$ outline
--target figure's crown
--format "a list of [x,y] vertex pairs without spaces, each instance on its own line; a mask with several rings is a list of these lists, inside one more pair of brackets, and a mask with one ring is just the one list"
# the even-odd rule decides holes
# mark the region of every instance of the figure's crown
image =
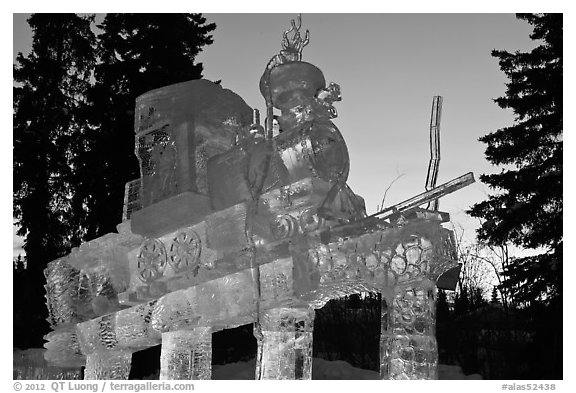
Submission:
[[298,15],[297,20],[291,19],[291,28],[283,33],[283,38],[281,43],[282,47],[281,51],[270,60],[260,80],[260,90],[262,94],[266,99],[271,101],[275,107],[282,104],[288,93],[296,90],[300,90],[307,95],[313,96],[317,90],[325,87],[325,82],[323,74],[318,68],[311,64],[302,61],[302,50],[309,42],[310,38],[310,34],[307,29],[303,39],[300,33],[301,23],[301,15]]
[[[280,53],[281,57],[283,57],[285,61],[301,61],[302,57],[302,50],[309,42],[310,35],[308,29],[306,31],[304,39],[302,39],[300,33],[301,23],[301,15],[299,14],[297,18],[297,25],[294,19],[291,20],[291,28],[283,33],[283,38],[281,43],[282,49]],[[293,33],[292,38],[287,37],[291,33]]]
[[261,79],[260,86],[261,94],[265,97],[269,97],[274,107],[281,109],[296,93],[300,93],[304,96],[312,98],[321,89],[325,88],[326,84],[322,71],[317,67],[307,62],[295,61],[285,63],[273,68]]

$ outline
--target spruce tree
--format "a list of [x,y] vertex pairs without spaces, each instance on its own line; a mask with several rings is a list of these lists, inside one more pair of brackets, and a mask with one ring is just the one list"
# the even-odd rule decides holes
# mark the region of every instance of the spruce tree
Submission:
[[25,282],[14,295],[15,309],[26,311],[14,326],[15,338],[14,345],[19,347],[42,346],[42,337],[47,331],[43,269],[47,263],[70,252],[71,247],[114,230],[121,219],[125,183],[140,176],[134,153],[134,101],[137,96],[151,89],[201,77],[202,65],[194,62],[195,56],[213,40],[209,34],[215,27],[198,14],[108,14],[100,27],[102,33],[96,38],[91,29],[94,17],[82,17],[72,14],[33,14],[28,21],[33,31],[33,46],[30,56],[18,56],[14,70],[14,130],[13,134],[14,214],[20,235],[25,237],[26,269],[17,271],[18,282]]
[[74,169],[77,164],[77,158],[82,154],[81,147],[77,142],[85,126],[84,116],[86,103],[84,93],[87,89],[94,62],[94,36],[90,28],[92,17],[82,17],[72,14],[33,14],[28,21],[33,32],[32,52],[26,57],[19,53],[14,67],[13,118],[13,214],[19,229],[18,234],[25,237],[24,246],[27,269],[19,271],[18,293],[14,293],[14,306],[26,310],[14,324],[15,346],[25,347],[42,345],[42,334],[47,330],[43,270],[48,262],[69,252],[71,246],[77,244],[82,235],[80,226],[70,216],[74,183]]
[[494,286],[491,295],[491,299],[490,303],[493,304],[500,304],[500,301],[498,295],[498,290],[496,286]]
[[78,197],[86,201],[88,221],[88,237],[93,238],[115,231],[116,224],[121,223],[125,183],[140,177],[138,162],[134,153],[134,107],[136,97],[152,89],[175,83],[202,78],[202,63],[195,63],[195,58],[204,46],[212,43],[212,37],[208,34],[216,28],[215,24],[206,24],[206,20],[199,14],[107,14],[99,28],[103,31],[98,37],[98,63],[95,69],[95,85],[90,92],[90,100],[92,104],[92,121],[94,128],[89,151],[78,182]]
[[505,95],[494,101],[503,109],[512,109],[515,115],[514,124],[483,136],[479,140],[487,145],[486,158],[494,165],[503,167],[499,173],[480,176],[482,181],[498,192],[484,201],[473,206],[469,213],[484,220],[482,227],[478,230],[479,239],[494,245],[511,243],[522,248],[536,250],[536,256],[516,258],[504,272],[506,278],[503,284],[514,297],[526,305],[540,301],[548,303],[561,298],[562,288],[562,260],[563,238],[562,226],[563,200],[562,172],[563,164],[562,118],[563,68],[563,14],[517,14],[518,18],[526,21],[534,27],[530,38],[538,41],[538,46],[529,52],[493,50],[492,55],[498,58],[500,67],[509,79]]

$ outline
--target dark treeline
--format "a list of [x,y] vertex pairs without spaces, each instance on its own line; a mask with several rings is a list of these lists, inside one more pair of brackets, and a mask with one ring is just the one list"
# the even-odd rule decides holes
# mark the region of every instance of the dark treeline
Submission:
[[[513,300],[506,308],[505,324],[499,322],[499,313],[492,312],[486,323],[498,330],[499,338],[490,333],[490,346],[507,348],[518,357],[502,363],[502,367],[518,368],[517,364],[529,364],[517,378],[562,378],[563,237],[563,14],[518,14],[517,18],[530,24],[533,28],[530,38],[534,40],[535,48],[528,52],[493,50],[491,55],[498,59],[500,68],[508,78],[505,95],[494,100],[497,105],[514,113],[514,124],[489,133],[479,140],[486,145],[485,156],[490,163],[499,168],[497,173],[481,175],[480,179],[495,191],[488,199],[473,206],[468,213],[482,220],[482,225],[478,232],[478,241],[494,246],[511,245],[532,251],[532,255],[512,258],[502,273],[504,279],[499,288]],[[470,340],[482,340],[483,335],[479,334]],[[528,343],[524,349],[518,343]],[[531,337],[518,337],[527,333]]]
[[202,63],[195,63],[195,58],[203,47],[212,43],[211,31],[217,26],[207,23],[201,14],[107,14],[98,28],[99,34],[94,33],[95,17],[72,14],[32,14],[28,21],[33,33],[32,52],[26,56],[19,54],[14,65],[13,136],[13,214],[21,236],[25,236],[26,270],[21,263],[14,271],[14,346],[20,348],[41,347],[47,330],[43,269],[47,263],[64,255],[80,243],[114,231],[117,224],[121,222],[125,183],[140,177],[138,163],[134,153],[134,103],[137,96],[154,88],[202,77]]
[[461,291],[453,296],[453,300],[449,305],[445,291],[439,291],[437,306],[437,338],[440,363],[460,365],[465,375],[480,374],[485,379],[562,379],[562,349],[554,339],[559,335],[552,330],[557,310],[540,303],[535,303],[527,307],[518,308],[513,306],[506,307],[494,295],[490,301],[478,295],[478,291]]

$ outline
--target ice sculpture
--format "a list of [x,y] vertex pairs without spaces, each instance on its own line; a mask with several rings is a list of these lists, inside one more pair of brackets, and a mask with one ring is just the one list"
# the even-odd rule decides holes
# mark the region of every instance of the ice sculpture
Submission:
[[182,330],[163,333],[162,341],[161,370],[160,379],[168,380],[175,379],[211,379],[211,329],[206,327],[200,327],[190,330]]
[[[55,366],[85,366],[86,379],[127,379],[132,353],[162,343],[161,379],[211,379],[211,332],[253,322],[258,345],[256,379],[311,379],[314,311],[333,298],[368,290],[381,292],[385,301],[382,308],[381,375],[383,379],[436,379],[437,355],[435,335],[435,291],[438,278],[456,264],[451,231],[442,227],[449,214],[418,207],[474,181],[470,173],[368,217],[361,197],[346,184],[350,161],[343,137],[331,120],[338,115],[333,104],[341,99],[339,85],[327,82],[318,67],[302,61],[302,50],[309,42],[309,32],[300,37],[300,18],[284,35],[281,52],[267,64],[259,86],[266,103],[266,125],[260,125],[259,112],[249,107],[238,95],[206,80],[190,81],[150,91],[136,99],[135,152],[140,162],[141,178],[127,184],[123,219],[118,231],[86,243],[64,258],[51,262],[46,270],[47,305],[53,330],[47,337],[45,359]],[[274,108],[280,110],[278,134],[273,133]]]
[[72,380],[82,379],[81,370],[77,367],[55,366],[46,361],[44,356],[45,350],[41,348],[30,348],[32,349],[20,350],[15,349],[13,352],[13,379],[30,380],[55,380],[59,379]]

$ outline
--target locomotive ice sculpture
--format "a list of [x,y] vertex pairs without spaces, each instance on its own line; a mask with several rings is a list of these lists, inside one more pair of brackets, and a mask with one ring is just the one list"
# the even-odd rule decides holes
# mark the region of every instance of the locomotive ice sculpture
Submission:
[[[290,31],[284,33],[283,50],[269,62],[259,84],[267,104],[266,128],[259,124],[258,115],[238,95],[206,80],[191,81],[156,89],[136,99],[136,154],[140,162],[141,178],[127,184],[124,219],[115,232],[81,245],[66,256],[50,263],[46,271],[47,304],[53,331],[46,336],[46,360],[57,367],[85,367],[85,379],[128,379],[132,353],[162,343],[160,379],[211,379],[211,332],[253,322],[258,345],[256,379],[311,379],[314,310],[333,298],[364,291],[382,292],[381,379],[436,379],[437,351],[435,336],[435,290],[438,277],[456,264],[451,232],[440,225],[448,220],[448,214],[417,207],[473,181],[470,174],[386,210],[387,217],[366,216],[363,200],[346,185],[350,161],[344,139],[330,119],[337,115],[332,103],[340,99],[338,85],[327,84],[320,69],[301,60],[301,50],[308,42],[308,32],[303,40],[294,20]],[[272,135],[273,107],[280,110],[279,135]]]

